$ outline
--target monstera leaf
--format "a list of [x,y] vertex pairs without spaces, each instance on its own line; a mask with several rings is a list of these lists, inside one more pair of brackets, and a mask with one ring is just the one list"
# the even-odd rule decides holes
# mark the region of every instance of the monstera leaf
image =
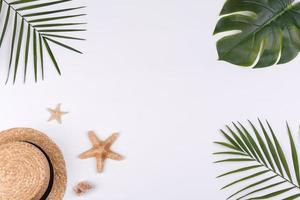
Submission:
[[254,66],[254,68],[258,68],[267,67],[276,64],[281,64],[289,62],[296,57],[300,49],[300,3],[295,3],[294,0],[227,0],[221,12],[221,17],[216,26],[214,34],[225,32],[229,33],[217,42],[217,48],[220,60],[226,61],[236,65],[245,66]]
[[[268,122],[267,121],[265,126],[259,119],[259,128],[249,121],[253,134],[243,125],[240,123],[233,123],[232,128],[227,126],[228,131],[221,130],[222,135],[224,136],[226,141],[214,142],[226,149],[215,153],[216,156],[226,156],[226,158],[215,162],[216,163],[232,163],[239,167],[222,174],[217,177],[222,178],[234,175],[235,179],[221,189],[228,188],[235,185],[240,185],[240,188],[226,199],[272,199],[277,196],[281,199],[290,200],[300,198],[300,177],[298,153],[290,128],[287,123],[287,129],[289,140],[289,147],[291,156],[288,158],[282,147],[281,142],[277,139],[276,135]],[[254,133],[255,137],[252,136]]]
[[[74,20],[86,14],[79,12],[85,6],[73,7],[68,4],[64,5],[68,2],[72,2],[72,0],[0,0],[0,13],[2,17],[0,23],[1,27],[0,32],[0,48],[5,37],[9,37],[10,42],[9,59],[9,64],[6,82],[9,80],[9,75],[13,73],[13,81],[15,83],[19,69],[21,53],[23,53],[24,60],[23,67],[24,80],[25,82],[28,66],[28,61],[31,55],[33,66],[35,82],[38,78],[38,71],[40,71],[43,80],[44,77],[44,58],[45,54],[48,54],[57,72],[61,74],[59,66],[50,44],[54,44],[81,54],[80,51],[66,44],[66,40],[84,40],[81,38],[75,37],[69,34],[84,31],[86,30],[78,27],[86,23],[79,22]],[[7,32],[10,27],[12,29],[12,33],[10,36]]]

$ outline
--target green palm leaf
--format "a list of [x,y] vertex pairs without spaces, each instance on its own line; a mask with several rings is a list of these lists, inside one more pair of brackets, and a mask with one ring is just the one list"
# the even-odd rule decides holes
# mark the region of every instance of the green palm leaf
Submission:
[[[0,47],[6,37],[11,37],[10,39],[9,62],[6,83],[10,80],[10,75],[12,72],[12,79],[14,84],[17,79],[20,69],[20,59],[21,55],[24,55],[23,71],[24,75],[23,80],[26,81],[29,59],[32,58],[35,82],[38,80],[38,75],[41,74],[41,78],[44,79],[44,56],[49,56],[58,74],[62,74],[54,52],[50,46],[54,44],[77,53],[82,53],[82,52],[70,46],[66,41],[75,40],[85,40],[81,38],[73,36],[75,32],[81,32],[87,30],[81,27],[86,23],[75,21],[86,14],[80,12],[85,6],[75,7],[71,7],[65,3],[74,1],[72,0],[0,0],[0,13],[3,12],[4,19],[0,23]],[[7,30],[12,28],[12,36],[7,35]],[[30,53],[32,53],[32,57],[29,57]],[[72,22],[67,21],[71,18]],[[60,10],[56,8],[60,6]],[[40,10],[42,7],[43,11]]]
[[[222,189],[228,188],[234,185],[238,185],[243,184],[242,188],[237,191],[232,193],[227,199],[270,199],[277,196],[283,195],[285,199],[295,199],[300,196],[300,177],[298,153],[296,147],[289,125],[287,123],[287,130],[290,143],[291,156],[293,163],[289,164],[285,153],[270,124],[266,121],[266,127],[259,119],[259,128],[257,127],[250,121],[249,122],[252,131],[249,131],[245,126],[240,123],[237,125],[233,122],[234,130],[227,125],[228,133],[223,130],[221,132],[225,139],[225,141],[214,143],[226,149],[225,151],[220,151],[213,154],[216,156],[226,156],[226,158],[215,161],[215,163],[235,163],[243,166],[236,169],[230,170],[221,174],[217,178],[227,177],[235,174],[238,178],[225,185]],[[288,193],[293,190],[297,190],[298,193],[293,195]],[[255,134],[255,138],[251,136]],[[284,183],[285,187],[281,187]]]
[[225,33],[223,32],[234,31],[231,35],[230,33],[218,40],[217,47],[219,59],[229,62],[236,65],[245,66],[254,66],[254,68],[258,68],[267,67],[276,64],[281,64],[286,63],[295,58],[300,50],[300,2],[295,3],[295,0],[227,0],[220,14],[221,16],[214,31],[214,34]]

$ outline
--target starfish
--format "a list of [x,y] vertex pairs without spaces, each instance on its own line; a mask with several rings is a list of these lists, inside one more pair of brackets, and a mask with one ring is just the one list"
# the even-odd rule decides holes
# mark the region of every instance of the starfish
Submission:
[[121,160],[124,158],[120,154],[113,152],[110,148],[115,141],[119,135],[118,133],[113,133],[110,137],[103,141],[101,140],[97,137],[95,132],[91,131],[88,132],[89,139],[91,142],[93,146],[91,149],[85,152],[80,155],[80,159],[85,159],[93,157],[95,157],[97,162],[97,172],[99,173],[103,172],[104,162],[107,158],[114,160]]
[[61,124],[62,122],[61,117],[66,114],[69,112],[67,112],[61,111],[61,104],[58,104],[55,109],[48,108],[47,110],[51,113],[51,115],[48,121],[56,120],[57,122]]

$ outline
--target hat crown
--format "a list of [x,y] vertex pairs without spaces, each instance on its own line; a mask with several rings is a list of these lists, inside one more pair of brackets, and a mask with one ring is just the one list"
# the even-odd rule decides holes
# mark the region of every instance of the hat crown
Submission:
[[50,177],[50,171],[49,164],[46,157],[40,149],[33,145],[29,143],[25,142],[12,142],[0,145],[0,200],[32,199],[40,199],[43,195],[47,189],[49,183]]

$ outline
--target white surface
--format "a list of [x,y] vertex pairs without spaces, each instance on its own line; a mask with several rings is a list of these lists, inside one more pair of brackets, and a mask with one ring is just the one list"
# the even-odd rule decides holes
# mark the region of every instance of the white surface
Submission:
[[[218,181],[214,177],[223,171],[221,167],[212,164],[214,159],[211,154],[218,148],[211,142],[221,138],[217,130],[232,121],[239,120],[243,122],[247,119],[268,118],[276,129],[285,134],[284,121],[288,120],[295,132],[299,123],[299,112],[300,94],[298,90],[300,83],[300,57],[286,65],[258,70],[245,69],[222,62],[218,62],[215,46],[215,40],[212,33],[224,0],[207,1],[191,0],[125,0],[97,1],[91,0],[85,2],[87,6],[88,31],[86,35],[87,41],[75,43],[86,53],[81,56],[60,48],[55,49],[63,73],[62,77],[57,77],[48,59],[49,72],[46,73],[46,80],[37,84],[30,82],[24,85],[19,81],[15,86],[1,85],[0,128],[4,129],[19,126],[25,126],[35,128],[45,132],[57,142],[65,155],[68,171],[68,189],[65,196],[65,200],[96,200],[100,199],[111,200],[163,200],[170,199],[174,200],[225,199],[227,192],[218,190],[226,182]],[[104,174],[96,174],[95,161],[91,159],[82,161],[77,158],[80,153],[91,147],[86,134],[89,129],[95,130],[103,140],[116,130],[122,134],[113,148],[127,157],[123,162],[107,161]],[[53,107],[61,101],[63,109],[71,113],[63,117],[63,125],[45,122],[49,116],[46,107]],[[81,198],[74,197],[72,187],[80,180],[87,180],[97,184],[97,190]],[[5,58],[6,52],[2,49],[1,59]]]

